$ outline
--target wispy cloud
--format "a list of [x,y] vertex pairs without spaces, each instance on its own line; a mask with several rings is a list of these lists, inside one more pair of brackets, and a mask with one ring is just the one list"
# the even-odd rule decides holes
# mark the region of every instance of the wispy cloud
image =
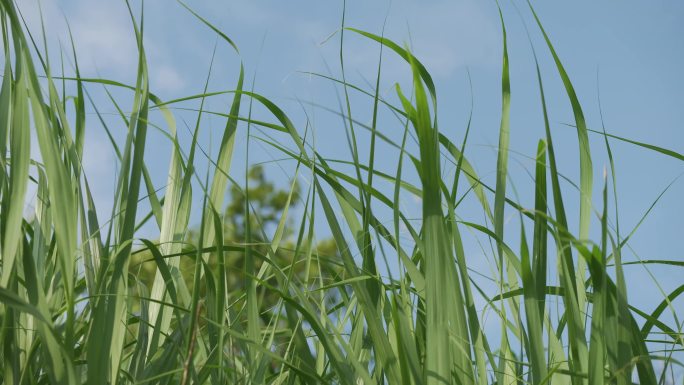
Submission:
[[105,1],[97,2],[78,0],[68,2],[53,0],[31,0],[21,1],[20,8],[31,31],[39,31],[41,21],[40,14],[41,8],[43,16],[42,20],[47,31],[48,44],[53,50],[52,55],[59,54],[54,49],[61,45],[66,52],[70,51],[70,39],[68,29],[70,25],[81,70],[90,75],[99,70],[114,75],[120,75],[134,73],[136,66],[137,49],[132,24],[124,3],[116,2],[109,2]]
[[[500,44],[498,40],[499,31],[493,15],[486,9],[482,3],[471,0],[444,0],[418,3],[406,0],[395,2],[389,12],[385,36],[401,45],[407,45],[435,78],[448,78],[464,67],[492,66],[497,64],[498,52]],[[349,53],[348,60],[353,66],[362,69],[374,68],[377,59],[378,45],[369,44],[360,39],[352,39],[346,47]],[[405,72],[405,62],[389,60],[385,62],[384,71],[389,75],[395,76]],[[398,66],[403,68],[392,68]]]
[[104,71],[122,74],[127,74],[135,70],[137,63],[137,49],[131,21],[123,4],[118,2],[91,2],[81,1],[74,15],[70,17],[77,51],[87,70],[98,69]]
[[405,16],[411,31],[412,46],[415,47],[415,53],[420,57],[435,76],[442,77],[450,76],[457,70],[467,66],[473,66],[492,65],[497,63],[499,47],[498,38],[498,27],[492,19],[492,14],[488,13],[481,2],[469,0],[443,1],[420,4],[412,3]]
[[153,86],[154,89],[166,92],[176,92],[182,89],[185,85],[185,81],[180,73],[173,67],[169,65],[163,64],[154,69],[150,75]]

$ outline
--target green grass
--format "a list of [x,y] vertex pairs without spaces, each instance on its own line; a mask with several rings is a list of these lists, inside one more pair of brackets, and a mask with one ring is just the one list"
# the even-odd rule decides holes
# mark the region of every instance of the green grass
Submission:
[[[349,83],[343,71],[339,79],[328,77],[345,94],[338,112],[347,126],[351,159],[333,160],[315,150],[307,122],[293,122],[282,108],[246,86],[242,66],[233,91],[208,93],[209,75],[202,94],[162,102],[150,89],[143,35],[143,18],[130,9],[139,48],[136,85],[81,77],[73,50],[74,76],[57,75],[45,47],[34,46],[37,31],[27,31],[12,0],[0,0],[5,63],[0,94],[0,248],[1,252],[0,297],[0,384],[427,384],[665,384],[684,344],[679,311],[672,304],[684,289],[664,293],[652,310],[631,306],[622,256],[633,233],[620,233],[613,207],[619,195],[610,143],[619,140],[682,162],[684,154],[588,128],[574,87],[537,15],[532,13],[546,44],[542,52],[551,56],[576,121],[580,178],[577,192],[566,189],[557,162],[540,67],[536,65],[544,136],[538,141],[529,200],[511,193],[508,167],[512,92],[504,14],[502,24],[501,119],[494,186],[479,177],[466,155],[470,122],[460,145],[438,130],[437,89],[428,69],[407,49],[385,37],[342,26],[340,36],[358,35],[375,42],[381,55],[399,55],[413,76],[408,88],[396,87],[396,97],[380,98],[381,64],[372,89]],[[120,168],[110,217],[99,219],[82,162],[86,122],[94,118],[86,108],[100,116],[100,109],[115,107],[126,134],[124,143],[111,142]],[[295,163],[292,182],[278,198],[278,217],[266,220],[256,206],[260,191],[248,175],[242,185],[230,175],[237,134],[240,129]],[[160,194],[152,183],[144,153],[151,151],[146,132],[160,128],[171,144],[167,181]],[[197,171],[203,115],[223,116],[226,125],[207,174]],[[483,286],[469,269],[474,253],[463,246],[466,231],[492,243],[493,273],[481,272],[496,290]],[[180,142],[173,107],[191,100],[200,101],[190,143]],[[94,105],[87,92],[91,85],[130,92],[133,102],[129,112],[111,97],[112,106]],[[594,186],[592,151],[606,151],[611,165],[600,186]],[[396,149],[396,169],[383,171],[376,167],[379,144]],[[400,209],[399,198],[408,194],[421,198],[421,218],[417,222]],[[352,115],[351,93],[363,96],[373,117],[367,125]],[[483,220],[477,224],[458,215],[465,198],[480,208]],[[222,112],[205,110],[205,100],[228,93],[233,99]],[[210,27],[222,42],[237,50],[234,41],[188,7],[200,27]],[[572,219],[563,201],[578,198],[578,234],[567,225]],[[369,131],[371,143],[367,161],[358,149],[361,131]],[[36,187],[35,213],[23,215],[29,186]],[[141,225],[148,220],[159,233],[154,239],[139,239]],[[242,198],[227,211],[243,222],[225,218],[227,192]],[[589,134],[602,135],[605,149],[589,148]],[[330,235],[336,245],[325,253],[316,239]],[[682,268],[680,260],[653,260],[643,262]],[[389,114],[396,118],[389,129],[380,130],[380,119]],[[201,217],[199,229],[188,230],[193,212]],[[31,159],[31,137],[37,138],[39,158]],[[162,113],[163,125],[147,120],[151,113]],[[504,225],[513,212],[519,231]],[[270,116],[258,117],[252,112],[258,104]],[[225,231],[230,223],[243,223],[245,229]],[[64,96],[67,81],[76,94]],[[453,173],[442,172],[445,164],[455,167]],[[344,50],[338,58],[344,70]],[[486,320],[480,302],[489,310]]]

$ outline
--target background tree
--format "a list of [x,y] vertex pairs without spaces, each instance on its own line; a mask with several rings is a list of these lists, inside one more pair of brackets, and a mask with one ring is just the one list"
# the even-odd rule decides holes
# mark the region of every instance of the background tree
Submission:
[[[324,239],[311,246],[311,258],[307,258],[309,245],[301,244],[297,247],[292,219],[288,219],[279,248],[272,258],[268,256],[267,249],[271,246],[268,240],[278,225],[288,204],[289,191],[278,187],[271,181],[267,179],[264,168],[260,165],[255,165],[248,170],[249,190],[233,184],[230,189],[230,199],[223,213],[223,243],[242,246],[248,245],[255,256],[257,271],[265,262],[265,258],[271,258],[271,263],[286,272],[292,271],[295,281],[303,285],[318,277],[335,277],[342,272],[337,260],[338,252],[335,241],[331,238]],[[244,273],[245,251],[228,251],[224,253],[226,268],[227,302],[239,302],[244,290]],[[137,253],[133,254],[129,270],[131,278],[145,285],[149,291],[152,287],[157,267],[150,252],[144,248]],[[192,288],[195,258],[193,251],[198,243],[199,229],[193,228],[187,232],[183,249],[189,254],[181,259],[180,269],[187,286]],[[260,303],[262,313],[271,309],[278,303],[279,294],[262,285],[257,290],[263,299]],[[300,206],[300,190],[296,183],[289,205],[290,211]],[[206,261],[212,270],[218,269],[215,253],[207,253]],[[252,211],[249,216],[249,223],[246,223],[246,196],[249,196],[249,206]],[[277,284],[272,276],[264,281],[273,287]],[[202,283],[201,288],[203,296],[207,287]],[[247,237],[247,226],[249,226],[249,243]],[[135,284],[130,289],[138,291]]]

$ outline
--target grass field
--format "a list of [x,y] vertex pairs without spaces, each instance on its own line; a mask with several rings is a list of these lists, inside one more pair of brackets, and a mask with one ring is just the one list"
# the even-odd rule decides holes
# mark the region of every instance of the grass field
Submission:
[[[533,195],[520,198],[509,182],[511,92],[505,15],[501,15],[501,104],[495,184],[482,180],[467,157],[469,124],[463,128],[463,140],[455,141],[438,129],[437,88],[430,72],[404,44],[343,25],[337,36],[360,36],[375,43],[384,57],[399,57],[413,76],[386,99],[379,92],[381,65],[370,85],[348,84],[344,72],[328,80],[342,92],[339,108],[332,110],[344,120],[351,158],[335,160],[317,150],[307,121],[291,121],[289,112],[251,88],[242,70],[234,75],[234,89],[163,101],[150,89],[142,13],[129,6],[139,52],[136,84],[81,77],[75,50],[63,50],[73,68],[48,60],[47,48],[37,43],[46,30],[27,30],[12,0],[0,0],[4,65],[0,98],[0,272],[0,384],[459,384],[670,384],[682,368],[682,309],[675,306],[684,284],[654,300],[652,308],[633,307],[626,289],[638,281],[624,267],[622,256],[635,230],[620,228],[615,201],[620,197],[610,143],[625,142],[643,152],[684,162],[684,154],[590,129],[568,74],[535,12],[530,30],[542,34],[546,44],[535,47],[535,55],[551,55],[574,117],[579,180],[570,184],[559,171],[539,64],[537,68],[540,136],[527,188],[516,187]],[[99,110],[117,111],[119,126],[104,129],[125,131],[125,142],[111,141],[119,172],[112,195],[113,207],[97,208],[82,161],[88,121],[103,122]],[[291,184],[272,197],[278,215],[267,219],[256,205],[260,173],[240,170],[245,179],[237,181],[231,168],[242,167],[246,159],[233,159],[238,131],[288,159]],[[165,186],[154,186],[145,155],[158,149],[147,138],[151,130],[162,133],[171,145]],[[224,120],[208,172],[198,172],[197,160],[208,155],[198,139],[207,113]],[[192,141],[180,141],[175,106],[190,100],[201,103],[194,122],[187,122]],[[473,271],[479,252],[464,246],[465,233],[485,239],[493,262],[489,271]],[[88,91],[95,87],[130,93],[129,105],[92,103]],[[221,44],[237,48],[233,40],[189,7],[199,28],[212,28]],[[420,203],[420,219],[402,211],[399,201],[408,195]],[[351,99],[361,97],[372,118],[367,121],[352,114]],[[232,99],[221,111],[204,110],[204,101],[222,95]],[[479,212],[481,221],[466,220],[459,214],[466,203]],[[641,262],[682,269],[683,261],[662,259]],[[378,157],[395,156],[393,170],[377,169]],[[591,159],[597,153],[608,153],[609,163],[603,171]],[[369,139],[370,152],[358,151],[360,136]],[[602,135],[602,146],[589,146],[589,135]],[[155,229],[151,239],[140,239],[142,226]],[[340,50],[340,67],[349,53]],[[393,148],[390,156],[377,148]],[[190,218],[200,218],[195,229]]]

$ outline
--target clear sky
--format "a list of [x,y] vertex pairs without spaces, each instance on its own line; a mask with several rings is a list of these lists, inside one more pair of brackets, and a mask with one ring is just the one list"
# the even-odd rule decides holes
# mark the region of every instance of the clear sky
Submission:
[[[599,90],[607,132],[684,153],[684,73],[684,2],[673,0],[631,1],[580,1],[566,2],[532,2],[574,84],[591,129],[601,129],[598,99]],[[239,57],[227,44],[218,43],[209,90],[226,90],[235,87],[240,60],[244,63],[248,80],[255,79],[255,90],[279,103],[303,132],[306,111],[314,126],[318,151],[334,158],[351,160],[339,117],[306,104],[312,102],[339,109],[332,83],[300,73],[307,71],[339,75],[339,34],[327,39],[340,28],[343,1],[279,0],[188,1],[188,5],[231,37],[240,49]],[[401,45],[408,45],[433,75],[438,86],[440,130],[458,143],[462,138],[471,100],[468,71],[472,79],[474,111],[468,156],[484,180],[494,182],[501,98],[500,84],[502,36],[496,2],[487,0],[372,1],[347,0],[346,25],[380,34],[386,18],[385,35]],[[530,179],[525,170],[532,170],[534,153],[543,129],[533,57],[522,22],[527,23],[542,66],[561,171],[573,180],[578,180],[577,139],[574,129],[563,124],[573,123],[571,107],[525,1],[501,1],[508,32],[512,91],[511,152],[511,177],[528,208],[533,205]],[[136,67],[136,45],[124,0],[43,0],[43,9],[53,59],[58,60],[59,43],[68,43],[63,13],[71,25],[83,75],[110,78],[133,84]],[[165,100],[202,92],[217,36],[173,0],[146,0],[145,5],[145,44],[149,59],[152,90]],[[684,162],[611,140],[616,161],[621,231],[630,231],[664,188],[684,171]],[[680,241],[684,228],[684,180],[677,180],[663,196],[632,239],[626,259],[684,259]],[[85,166],[95,190],[96,200],[111,204],[115,156],[94,114],[88,124]],[[347,31],[344,47],[347,79],[368,89],[365,81],[374,82],[379,46]],[[384,52],[381,95],[393,99],[393,83],[407,84],[407,66],[389,52]],[[152,133],[147,154],[157,185],[164,184],[168,152],[161,135]],[[628,267],[631,278],[644,282],[632,286],[631,298],[649,310],[655,287],[642,267]],[[590,133],[594,164],[596,206],[601,206],[602,170],[607,161],[602,137]],[[224,122],[209,116],[203,121],[202,144],[215,150]],[[681,284],[681,268],[651,268],[666,292]],[[273,149],[252,141],[250,156],[253,161],[267,161],[283,157]],[[365,99],[354,97],[354,115],[362,121],[369,121],[372,105]],[[20,1],[29,25],[39,26],[37,0]],[[577,195],[568,183],[566,202],[576,230]],[[270,163],[268,174],[285,181],[279,167],[290,173],[292,163]],[[215,97],[207,103],[211,110],[227,113],[229,98]],[[384,131],[399,141],[402,127],[388,115]],[[182,119],[192,128],[195,115],[177,111],[182,138],[189,138]],[[238,144],[234,167],[236,177],[243,174],[244,146]],[[96,101],[109,113],[114,111],[98,87],[90,87]],[[390,172],[397,162],[393,153],[379,158],[379,166]],[[418,214],[420,205],[414,200],[401,201],[402,208]],[[120,96],[130,104],[130,94],[116,92]],[[237,143],[245,143],[245,131],[241,131]],[[464,217],[478,208],[464,208]],[[140,0],[131,1],[137,13]],[[183,106],[197,109],[197,102]],[[509,227],[518,226],[514,219]]]

